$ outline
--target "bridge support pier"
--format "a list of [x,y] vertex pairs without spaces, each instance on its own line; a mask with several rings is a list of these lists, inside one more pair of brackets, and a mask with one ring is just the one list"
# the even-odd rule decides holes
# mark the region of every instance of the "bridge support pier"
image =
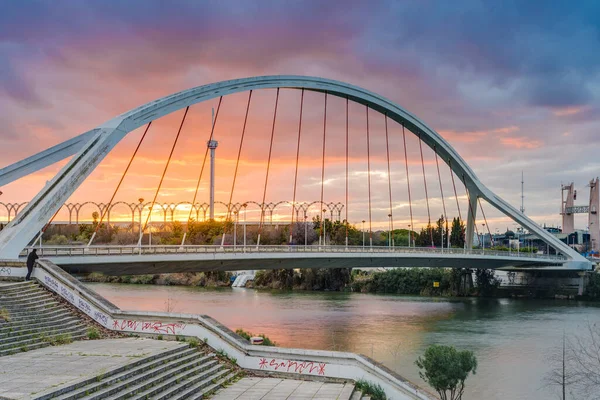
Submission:
[[468,193],[469,201],[469,208],[468,212],[465,239],[465,249],[473,249],[473,240],[475,228],[475,224],[477,212],[477,206],[478,192],[471,189],[467,189]]

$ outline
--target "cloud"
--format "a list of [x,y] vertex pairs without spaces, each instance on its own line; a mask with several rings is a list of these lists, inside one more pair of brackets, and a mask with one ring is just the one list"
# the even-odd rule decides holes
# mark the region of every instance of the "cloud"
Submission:
[[540,141],[536,140],[532,140],[526,137],[517,137],[511,136],[513,137],[504,137],[499,140],[504,146],[519,149],[534,149],[542,146],[544,144]]
[[[519,188],[507,186],[505,176],[527,170],[530,182],[536,182],[529,196],[536,204],[535,215],[556,215],[556,185],[564,178],[586,183],[591,172],[582,165],[600,151],[597,128],[600,121],[600,3],[591,0],[578,2],[577,8],[563,0],[544,5],[510,1],[494,4],[471,0],[444,2],[346,1],[342,9],[336,2],[308,1],[298,2],[242,1],[172,2],[134,1],[114,3],[97,0],[83,3],[14,2],[4,5],[0,20],[0,167],[83,132],[130,109],[183,89],[225,79],[267,74],[309,74],[342,80],[381,94],[406,108],[441,133],[473,168],[482,181],[517,203]],[[234,200],[260,197],[263,186],[274,97],[273,91],[254,93]],[[163,186],[167,197],[185,200],[198,175],[204,154],[213,101],[192,107]],[[119,194],[124,200],[152,196],[181,117],[180,110],[155,123]],[[299,92],[282,89],[267,196],[274,201],[291,197],[295,162]],[[297,197],[307,200],[319,198],[322,127],[322,95],[306,93]],[[230,189],[247,98],[246,94],[227,96],[215,133],[220,143],[217,152],[218,191],[226,196]],[[335,201],[345,198],[345,101],[330,97],[326,154],[326,196]],[[364,106],[350,103],[350,218],[363,220],[367,194]],[[137,131],[126,137],[72,197],[72,201],[88,198],[103,199],[111,193],[142,133]],[[386,171],[371,176],[374,214],[386,220],[388,185],[383,119],[371,116],[371,171]],[[404,150],[399,127],[390,123],[391,188],[398,206],[407,204]],[[408,158],[416,221],[427,221],[418,140],[407,135]],[[49,169],[3,188],[3,199],[31,198],[56,169]],[[433,152],[425,147],[425,169],[430,191],[438,188]],[[445,165],[441,164],[446,194],[452,192]],[[554,173],[557,154],[569,169]],[[199,198],[206,194],[208,172],[204,172]],[[435,214],[441,212],[441,203],[430,193]]]

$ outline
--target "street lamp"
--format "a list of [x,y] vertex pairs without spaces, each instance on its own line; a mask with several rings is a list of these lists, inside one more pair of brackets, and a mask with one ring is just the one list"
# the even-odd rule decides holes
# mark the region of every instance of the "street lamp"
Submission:
[[234,250],[236,249],[237,239],[237,224],[238,212],[237,210],[233,212],[234,214],[234,233],[233,242]]
[[148,226],[149,232],[149,248],[151,247],[152,243],[152,226],[151,228],[152,220],[152,215],[153,205],[150,205],[149,208],[149,222]]
[[305,235],[304,242],[305,240],[305,250],[307,246],[307,216],[305,211],[304,218]]
[[411,245],[411,236],[412,238],[411,224],[408,224],[408,231],[409,229],[408,236],[408,246],[410,249]]
[[391,226],[392,222],[391,217],[392,219],[392,213],[388,214],[389,222],[389,232],[388,237],[389,245],[390,249],[392,245],[392,237]]
[[142,229],[142,212],[143,208],[142,204],[144,201],[143,197],[138,199],[139,203],[139,239],[138,241],[141,246],[141,242],[143,234]]
[[365,244],[365,229],[364,225],[366,221],[364,220],[362,220],[362,245],[364,250]]
[[247,203],[243,203],[242,206],[244,210],[244,225],[243,229],[244,239],[243,243],[244,247],[244,251],[245,251],[246,243],[246,211]]
[[485,225],[487,224],[483,223],[482,224],[482,236],[481,234],[482,240],[481,242],[482,246],[482,250],[485,250],[485,245],[484,238],[485,240],[484,233]]
[[[322,223],[323,225],[323,244],[325,247],[326,243],[326,221],[324,217]],[[323,209],[324,216],[327,210],[325,209]]]

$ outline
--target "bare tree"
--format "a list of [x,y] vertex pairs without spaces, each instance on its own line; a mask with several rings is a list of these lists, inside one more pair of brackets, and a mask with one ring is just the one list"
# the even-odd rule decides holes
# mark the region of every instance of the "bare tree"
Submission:
[[563,334],[562,348],[557,348],[548,358],[554,367],[545,378],[546,384],[560,388],[560,399],[567,400],[567,393],[571,399],[600,399],[600,325],[588,321],[580,333],[568,338]]

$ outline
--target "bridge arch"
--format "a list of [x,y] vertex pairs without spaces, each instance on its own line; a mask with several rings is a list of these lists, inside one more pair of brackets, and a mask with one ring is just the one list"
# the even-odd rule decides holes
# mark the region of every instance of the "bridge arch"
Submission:
[[362,88],[339,81],[315,77],[282,75],[254,77],[218,82],[182,91],[145,104],[121,115],[75,138],[0,170],[0,186],[80,151],[0,234],[0,257],[16,258],[21,250],[104,158],[128,133],[156,119],[194,104],[221,96],[252,90],[280,88],[301,89],[323,93],[347,99],[366,106],[385,115],[403,126],[416,135],[439,156],[466,185],[472,205],[467,226],[467,237],[472,237],[478,198],[482,198],[509,217],[541,238],[570,259],[572,268],[589,268],[589,262],[499,197],[482,184],[469,166],[445,139],[417,117],[388,99]]

